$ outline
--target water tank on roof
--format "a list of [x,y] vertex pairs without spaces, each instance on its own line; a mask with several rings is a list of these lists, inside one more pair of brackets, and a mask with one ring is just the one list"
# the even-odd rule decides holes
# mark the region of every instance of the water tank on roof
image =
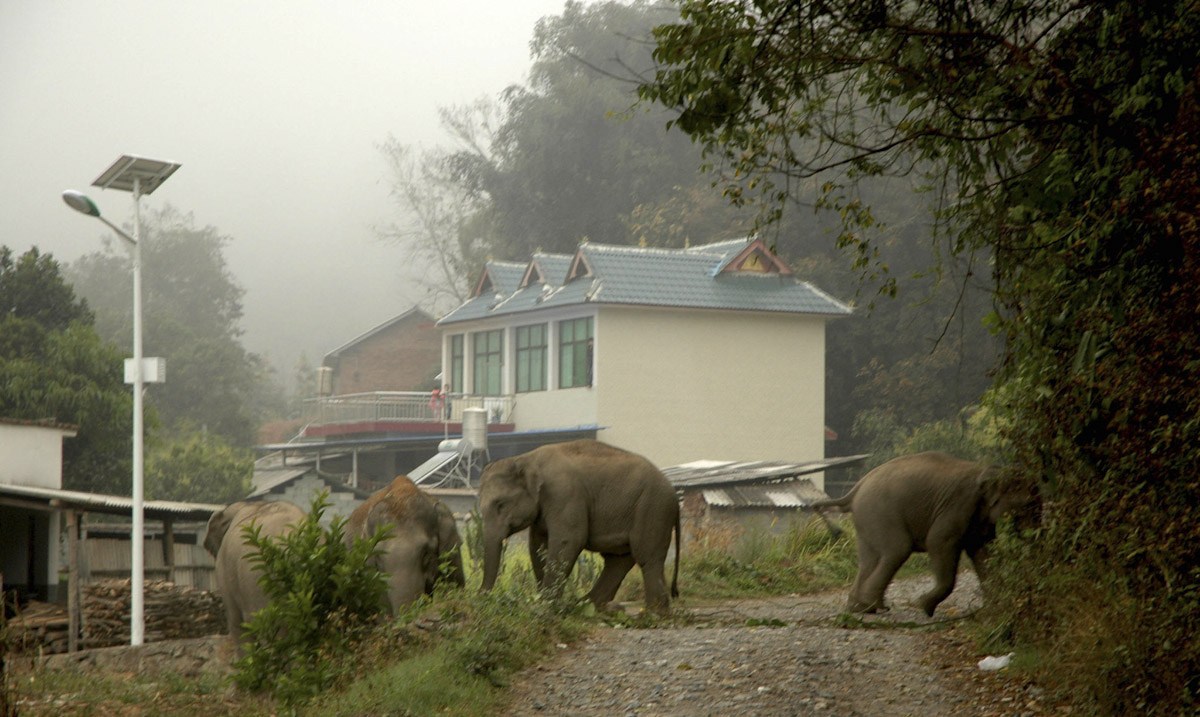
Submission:
[[323,397],[332,395],[333,371],[332,367],[326,366],[322,366],[317,369],[317,395]]
[[471,445],[474,450],[481,451],[487,451],[487,432],[486,411],[482,408],[465,408],[463,412],[463,436]]

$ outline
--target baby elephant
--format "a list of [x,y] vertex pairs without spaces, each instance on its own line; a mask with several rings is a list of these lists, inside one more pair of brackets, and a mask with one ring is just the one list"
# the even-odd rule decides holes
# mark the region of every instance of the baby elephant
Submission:
[[938,452],[928,452],[895,458],[867,473],[844,498],[813,502],[813,510],[836,507],[852,514],[857,534],[858,572],[850,593],[848,611],[872,613],[882,608],[885,591],[899,568],[913,552],[928,552],[935,579],[935,586],[919,598],[918,604],[929,617],[954,588],[961,553],[965,550],[982,579],[987,545],[995,537],[995,525],[1005,514],[1030,512],[1038,506],[1037,496],[1028,482],[1001,479],[994,469]]
[[376,559],[375,567],[385,574],[388,586],[388,603],[394,615],[424,594],[432,595],[437,580],[445,579],[461,587],[465,582],[460,547],[461,543],[453,515],[447,506],[420,490],[409,477],[401,475],[395,478],[389,486],[375,493],[352,512],[345,528],[345,540],[348,545],[357,537],[367,538],[373,536],[379,527],[386,526],[391,530],[378,547],[383,552]]

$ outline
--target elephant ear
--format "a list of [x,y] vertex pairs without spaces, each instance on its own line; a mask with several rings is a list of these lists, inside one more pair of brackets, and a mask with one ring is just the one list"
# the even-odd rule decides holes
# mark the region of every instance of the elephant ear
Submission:
[[1013,514],[1019,515],[1038,502],[1035,488],[1028,480],[1008,474],[999,467],[989,466],[980,474],[981,494],[981,508],[988,521],[994,524],[1006,515]]
[[209,519],[204,544],[205,549],[215,558],[227,532],[236,515],[244,505],[239,502],[230,505],[221,510],[214,513]]
[[373,536],[376,531],[379,527],[384,527],[389,529],[389,533],[394,530],[396,519],[392,503],[386,499],[376,503],[371,509],[366,517],[364,535],[368,537]]

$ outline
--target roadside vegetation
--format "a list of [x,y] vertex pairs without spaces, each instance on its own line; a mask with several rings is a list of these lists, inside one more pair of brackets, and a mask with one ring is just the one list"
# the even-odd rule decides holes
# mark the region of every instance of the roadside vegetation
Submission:
[[[560,602],[544,600],[536,589],[526,554],[516,546],[508,550],[498,587],[486,595],[477,591],[480,577],[477,527],[472,522],[464,535],[468,590],[448,589],[418,603],[394,620],[380,617],[354,640],[330,639],[327,632],[306,648],[288,638],[286,651],[311,650],[321,661],[306,664],[290,679],[281,674],[274,683],[245,679],[261,675],[266,654],[280,654],[268,644],[246,653],[232,676],[189,679],[171,675],[137,677],[46,670],[9,675],[10,697],[21,715],[123,714],[150,713],[189,715],[239,714],[356,715],[365,713],[475,715],[495,714],[507,698],[504,688],[516,672],[607,623],[645,629],[688,620],[688,605],[714,600],[815,592],[846,585],[855,573],[853,534],[834,540],[822,524],[799,515],[791,524],[746,534],[718,525],[685,537],[680,579],[682,596],[668,619],[622,613],[598,614],[582,598],[600,568],[599,559],[585,554],[573,574],[572,585]],[[261,625],[278,626],[289,618],[310,623],[323,617],[293,606],[275,610]],[[641,577],[634,569],[617,599],[640,608]],[[321,691],[305,691],[297,680],[323,684]],[[361,558],[352,550],[343,556],[347,563]],[[258,691],[235,686],[254,683]],[[331,574],[327,565],[317,571]]]

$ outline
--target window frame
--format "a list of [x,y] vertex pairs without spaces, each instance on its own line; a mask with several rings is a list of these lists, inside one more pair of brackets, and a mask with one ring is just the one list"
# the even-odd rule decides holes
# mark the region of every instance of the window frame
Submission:
[[[514,328],[514,348],[515,352],[514,373],[514,393],[528,393],[548,390],[549,326],[546,322],[519,326]],[[540,336],[532,335],[540,329]],[[532,343],[539,339],[541,343]],[[535,376],[535,370],[539,375]]]
[[[558,388],[563,389],[589,387],[593,385],[594,361],[594,317],[588,316],[558,321]],[[587,327],[580,336],[579,327]]]
[[465,334],[454,334],[449,337],[450,346],[449,387],[452,392],[465,392]]
[[499,396],[503,394],[504,338],[504,329],[491,329],[471,333],[472,377],[472,394],[482,396]]

